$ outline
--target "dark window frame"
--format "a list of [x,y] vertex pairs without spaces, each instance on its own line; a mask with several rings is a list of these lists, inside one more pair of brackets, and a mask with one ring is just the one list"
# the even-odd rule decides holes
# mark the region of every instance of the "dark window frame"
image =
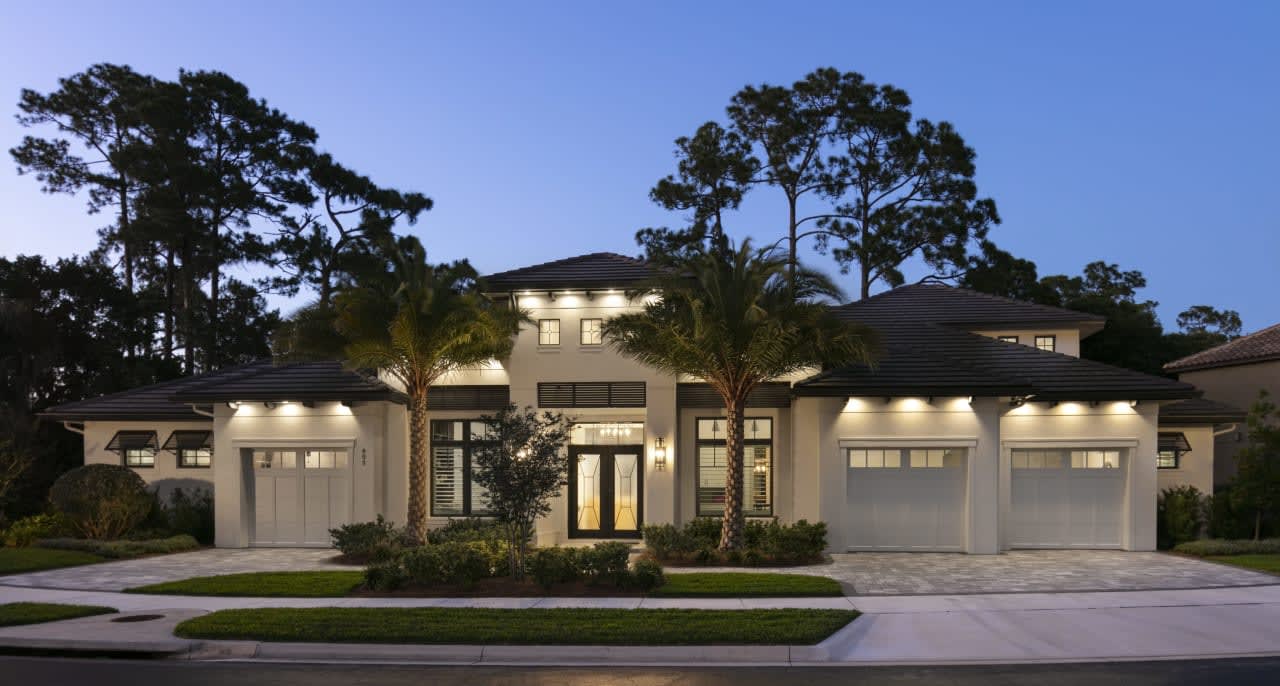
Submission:
[[[753,417],[744,417],[744,427],[747,422],[763,420],[770,422],[770,439],[749,439],[743,438],[744,454],[747,447],[753,445],[767,445],[769,449],[769,503],[768,512],[764,514],[745,508],[745,491],[744,495],[744,517],[751,518],[774,517],[775,501],[776,456],[773,438],[776,425],[772,416],[755,416]],[[700,422],[704,420],[717,420],[728,421],[724,415],[719,416],[696,416],[694,422],[694,459],[695,465],[694,482],[695,516],[704,517],[720,516],[723,512],[723,506],[720,512],[704,513],[697,492],[699,487],[702,462],[701,457],[701,447],[726,446],[726,439],[704,439],[699,436],[698,429]],[[747,477],[746,467],[744,463],[744,483]]]
[[[430,517],[493,517],[491,512],[475,512],[472,507],[473,450],[475,446],[496,443],[492,441],[473,440],[472,424],[484,424],[475,417],[465,419],[434,419],[430,421],[428,428],[429,437],[428,448],[430,471],[428,487],[430,495]],[[437,502],[435,496],[435,482],[436,476],[434,450],[437,446],[446,447],[458,447],[462,449],[463,468],[462,473],[462,513],[440,513],[437,509]],[[463,438],[459,440],[450,439],[444,440],[437,439],[434,426],[437,422],[446,423],[463,422]]]
[[[538,328],[537,332],[538,338],[538,345],[550,347],[560,345],[562,331],[560,324],[561,320],[557,318],[544,318],[538,320]],[[544,322],[555,322],[555,332],[545,332],[549,335],[554,335],[554,342],[544,343],[542,339],[544,334],[542,326]]]
[[[1157,450],[1157,470],[1173,470],[1180,469],[1181,465],[1181,458],[1186,451],[1175,449],[1170,450]],[[1171,454],[1173,458],[1173,465],[1162,465],[1161,460],[1165,454]]]
[[[213,453],[213,449],[209,447],[207,448],[180,448],[176,449],[176,466],[181,469],[210,469],[212,465]],[[199,451],[202,450],[208,450],[209,464],[188,464],[184,462],[185,453]]]
[[1020,343],[1019,337],[1016,335],[999,335],[995,337],[998,341],[1007,343],[1016,344]]
[[[580,318],[580,345],[588,347],[599,347],[603,345],[603,335],[602,331],[603,325],[603,318],[596,317]],[[596,332],[599,336],[600,340],[597,342],[586,342],[587,332],[586,326],[588,322],[598,322],[598,327]]]
[[[140,448],[122,448],[120,452],[123,466],[134,469],[151,469],[155,468],[159,451],[153,447],[142,447]],[[141,452],[143,451],[149,451],[151,460],[150,464],[133,464],[129,461],[131,452]]]
[[[1042,335],[1036,334],[1033,339],[1034,345],[1037,349],[1050,352],[1056,352],[1056,335]],[[1041,339],[1048,339],[1050,347],[1047,349],[1041,347]]]

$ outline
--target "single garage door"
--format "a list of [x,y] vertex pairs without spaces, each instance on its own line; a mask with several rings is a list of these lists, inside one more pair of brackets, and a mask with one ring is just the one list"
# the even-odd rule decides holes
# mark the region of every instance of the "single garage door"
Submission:
[[966,450],[962,448],[882,449],[848,448],[846,452],[848,468],[847,487],[851,550],[946,551],[963,551],[966,496]]
[[1125,486],[1125,451],[1117,449],[1013,449],[1011,453],[1012,465],[1010,546],[1019,548],[1120,548]]
[[328,530],[350,522],[350,458],[348,449],[322,448],[290,448],[286,449],[255,449],[251,451],[254,475],[252,496],[255,509],[253,546],[331,546]]

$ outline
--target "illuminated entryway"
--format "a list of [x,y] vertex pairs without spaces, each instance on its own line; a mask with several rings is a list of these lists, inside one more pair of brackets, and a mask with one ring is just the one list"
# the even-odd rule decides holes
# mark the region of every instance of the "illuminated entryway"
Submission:
[[607,423],[580,423],[573,426],[569,457],[569,536],[584,538],[619,537],[639,537],[643,518],[642,496],[644,463],[643,458],[644,426],[637,422],[611,422]]

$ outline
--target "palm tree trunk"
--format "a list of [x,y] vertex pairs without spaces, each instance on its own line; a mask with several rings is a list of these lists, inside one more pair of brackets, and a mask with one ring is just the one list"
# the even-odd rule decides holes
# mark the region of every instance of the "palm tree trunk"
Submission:
[[743,545],[743,537],[745,522],[743,507],[743,498],[744,476],[743,470],[744,450],[742,439],[744,428],[744,419],[741,408],[742,402],[736,398],[726,398],[726,465],[725,500],[719,549],[723,551],[740,550]]
[[410,389],[409,418],[410,427],[409,444],[409,485],[407,523],[409,533],[419,545],[426,544],[427,518],[427,439],[428,433],[427,388]]

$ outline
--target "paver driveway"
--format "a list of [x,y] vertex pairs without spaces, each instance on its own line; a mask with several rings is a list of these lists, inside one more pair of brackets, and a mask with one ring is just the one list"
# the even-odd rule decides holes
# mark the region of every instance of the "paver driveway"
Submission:
[[139,586],[194,577],[261,571],[357,570],[361,568],[328,562],[338,553],[331,549],[259,549],[212,549],[6,576],[0,576],[0,585],[6,585],[76,590],[116,591]]
[[[1146,590],[1232,587],[1280,584],[1280,577],[1164,553],[1087,550],[1027,551],[1008,551],[998,555],[971,555],[955,553],[858,553],[834,554],[830,564],[768,570],[822,575],[837,579],[849,595],[975,594],[985,593]],[[668,568],[669,572],[712,571],[706,568]]]

